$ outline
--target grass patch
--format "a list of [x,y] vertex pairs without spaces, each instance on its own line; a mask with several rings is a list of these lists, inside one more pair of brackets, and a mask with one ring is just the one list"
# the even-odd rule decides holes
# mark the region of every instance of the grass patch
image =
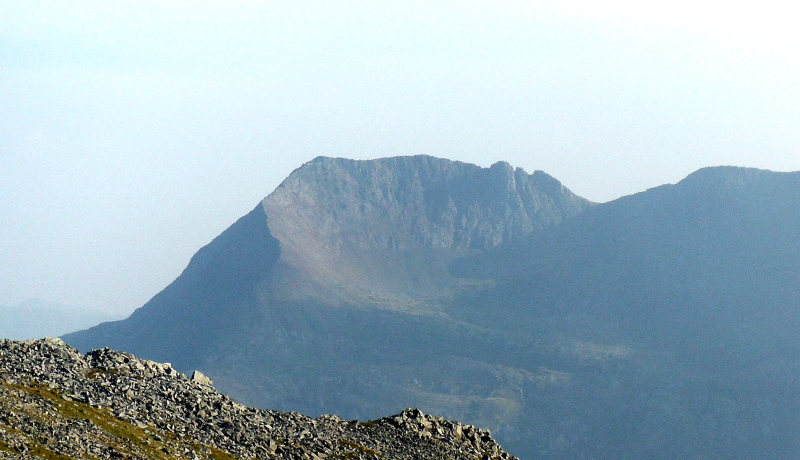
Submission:
[[[96,408],[81,402],[65,400],[59,392],[37,382],[31,382],[27,385],[3,383],[6,387],[24,392],[36,398],[47,401],[63,418],[75,420],[88,420],[105,433],[94,441],[102,443],[125,457],[144,457],[157,460],[169,460],[185,457],[184,453],[187,448],[199,457],[217,460],[238,460],[237,458],[220,449],[195,442],[190,439],[179,436],[175,433],[150,426],[145,430],[132,423],[118,418],[107,408]],[[27,443],[33,455],[49,460],[67,460],[72,458],[54,452],[37,443]],[[94,371],[92,379],[105,374],[116,374],[115,370],[92,369],[87,376]],[[45,414],[37,413],[31,415],[45,422],[52,422]],[[0,444],[0,450],[17,451],[5,444]],[[19,433],[28,438],[24,433]]]
[[[13,433],[25,439],[27,441],[23,441],[26,445],[28,449],[28,453],[37,457],[49,460],[73,460],[73,458],[65,455],[56,453],[41,445],[29,442],[30,436],[12,427],[4,425],[3,431]],[[0,438],[0,451],[10,452],[16,454],[23,454],[20,450],[7,444]]]
[[201,444],[192,444],[192,448],[196,453],[204,455],[214,460],[239,460],[238,458],[231,455],[226,452],[214,447]]
[[362,446],[354,442],[343,439],[339,439],[340,444],[349,448],[367,455],[370,455],[376,457],[384,457],[381,453],[372,449]]
[[[28,385],[6,385],[11,388],[23,391],[35,397],[49,401],[62,417],[74,420],[88,420],[107,434],[112,442],[102,442],[122,454],[134,456],[139,456],[143,454],[149,458],[165,460],[175,458],[169,445],[156,441],[142,429],[128,422],[118,419],[107,409],[98,409],[77,401],[68,401],[62,398],[59,393],[42,384],[32,382]],[[42,450],[40,457],[58,459],[54,456],[44,457],[48,453]]]
[[328,458],[343,460],[357,460],[359,459],[359,455],[353,452],[346,452],[342,454],[332,454],[327,457]]
[[47,460],[73,460],[73,457],[71,457],[56,453],[50,450],[43,446],[39,445],[30,446],[30,453],[35,456]]
[[12,452],[16,452],[17,451],[0,439],[0,451]]

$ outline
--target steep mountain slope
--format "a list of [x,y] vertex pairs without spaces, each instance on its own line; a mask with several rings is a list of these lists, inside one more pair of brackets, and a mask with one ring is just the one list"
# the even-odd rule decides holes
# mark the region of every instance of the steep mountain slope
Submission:
[[[563,315],[565,308],[593,317],[612,317],[614,321],[631,321],[652,326],[638,335],[630,328],[631,339],[662,345],[653,329],[676,328],[671,334],[685,331],[687,349],[693,349],[702,339],[725,348],[732,344],[718,342],[722,337],[758,348],[793,341],[795,325],[800,318],[797,307],[800,258],[800,173],[779,173],[741,168],[708,168],[694,173],[676,185],[667,185],[602,205],[553,230],[540,233],[533,238],[462,263],[457,270],[462,276],[502,278],[503,286],[495,288],[491,296],[515,296],[528,305],[521,314],[539,317],[543,314]],[[665,343],[675,347],[672,334]]]
[[507,373],[513,379],[549,379],[551,375],[494,367],[494,345],[479,321],[457,321],[443,311],[458,293],[480,290],[485,282],[453,276],[449,267],[458,259],[520,239],[571,217],[592,206],[543,172],[529,174],[500,162],[489,168],[423,156],[364,161],[319,158],[298,169],[256,208],[195,255],[183,275],[127,319],[65,336],[66,341],[84,350],[107,346],[159,361],[169,361],[182,370],[199,369],[213,377],[219,388],[248,404],[311,414],[330,412],[350,417],[373,418],[419,402],[430,412],[458,416],[484,427],[497,427],[522,417],[516,400],[492,394]]

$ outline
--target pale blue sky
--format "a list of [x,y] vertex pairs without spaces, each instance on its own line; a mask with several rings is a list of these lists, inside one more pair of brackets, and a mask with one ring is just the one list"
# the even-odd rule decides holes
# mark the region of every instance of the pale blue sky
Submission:
[[653,10],[635,2],[239,2],[0,2],[0,305],[34,298],[125,313],[141,305],[178,275],[194,252],[252,208],[295,168],[318,155],[370,158],[421,153],[481,164],[504,160],[529,171],[544,169],[578,194],[599,202],[678,180],[702,166],[729,164],[787,171],[800,169],[800,38],[790,10],[782,10],[779,1],[731,6],[721,2],[672,2]]

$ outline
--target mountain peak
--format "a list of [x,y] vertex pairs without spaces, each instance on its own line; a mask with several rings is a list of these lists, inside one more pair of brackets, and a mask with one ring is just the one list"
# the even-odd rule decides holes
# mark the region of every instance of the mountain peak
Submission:
[[512,173],[514,169],[508,162],[504,161],[498,161],[491,165],[489,169],[496,170],[501,170],[512,171]]
[[[475,165],[423,155],[365,160],[318,157],[293,172],[262,204],[269,216],[281,216],[270,220],[292,225],[291,234],[285,233],[286,240],[292,239],[302,230],[313,230],[313,235],[303,234],[303,240],[322,238],[338,246],[349,242],[365,248],[407,248],[416,245],[445,249],[460,249],[493,247],[503,242],[560,221],[582,210],[589,202],[576,196],[564,187],[554,190],[540,174],[529,175],[520,168],[516,170],[506,162],[499,162],[486,169]],[[272,224],[273,233],[281,233],[280,224]],[[497,192],[503,196],[498,202]]]
[[[269,221],[270,232],[281,242],[281,260],[289,268],[277,289],[293,299],[303,291],[316,291],[328,300],[334,291],[349,303],[365,297],[384,299],[391,303],[415,303],[416,293],[441,291],[443,280],[451,279],[446,270],[448,261],[472,251],[491,248],[562,221],[586,208],[590,203],[538,174],[530,175],[504,162],[497,162],[490,168],[423,155],[364,160],[318,157],[294,171],[262,204]],[[280,286],[305,286],[284,291]],[[421,264],[424,273],[417,273]]]
[[[365,160],[319,157],[299,167],[262,202],[196,254],[181,276],[127,319],[66,336],[67,341],[85,350],[103,346],[129,351],[145,358],[175,363],[179,370],[202,369],[219,389],[234,392],[246,402],[264,407],[312,412],[341,400],[345,407],[335,410],[351,417],[369,417],[392,412],[430,391],[412,383],[420,368],[413,361],[448,343],[437,338],[441,331],[471,338],[466,348],[482,347],[482,329],[452,320],[447,303],[458,294],[479,290],[488,281],[461,277],[451,269],[459,258],[491,249],[567,220],[592,205],[543,173],[529,174],[504,162],[489,168],[422,155]],[[477,418],[499,401],[505,406],[507,399],[476,395],[472,400],[458,398],[441,406],[426,403],[426,411],[457,416],[468,415],[484,427],[496,427],[497,417]],[[376,374],[363,375],[351,391],[339,374],[368,368],[374,360],[394,366],[390,379]],[[385,388],[379,412],[361,388]],[[334,358],[339,351],[355,357],[345,366]],[[311,369],[315,381],[306,381],[302,369]],[[442,361],[430,361],[425,369],[438,369]],[[302,378],[287,385],[286,375]],[[508,409],[515,415],[519,410],[512,401]],[[317,384],[329,390],[317,392]]]
[[[423,156],[362,161],[320,158],[300,167],[263,202],[196,255],[182,276],[128,319],[65,337],[83,349],[107,345],[173,364],[183,372],[201,368],[219,389],[235,394],[243,403],[315,414],[338,413],[350,418],[371,418],[410,406],[491,429],[505,444],[532,458],[763,458],[800,458],[797,375],[800,362],[798,272],[800,265],[800,175],[727,167],[702,169],[676,185],[663,186],[596,206],[572,195],[557,180],[539,171],[530,174],[501,162],[486,168]],[[405,417],[425,423],[425,418],[410,411]]]
[[681,184],[697,185],[701,184],[707,187],[717,187],[721,186],[732,187],[762,182],[766,179],[785,175],[798,174],[796,173],[783,173],[754,168],[731,166],[714,166],[700,169],[690,174],[680,182]]

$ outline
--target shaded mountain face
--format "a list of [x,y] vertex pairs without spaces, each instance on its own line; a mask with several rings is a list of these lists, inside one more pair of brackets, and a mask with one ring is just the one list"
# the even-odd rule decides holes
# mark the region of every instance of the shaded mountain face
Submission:
[[80,349],[109,346],[173,364],[180,370],[202,369],[222,389],[246,404],[318,415],[329,411],[350,418],[374,418],[410,406],[487,428],[520,458],[796,458],[800,452],[799,394],[800,342],[794,331],[799,319],[797,284],[800,278],[800,176],[738,168],[708,168],[672,184],[597,206],[577,197],[544,173],[529,174],[500,162],[488,169],[424,156],[367,161],[319,158],[298,169],[259,206],[199,252],[179,278],[128,319],[64,337]]
[[66,335],[73,344],[82,349],[88,350],[112,345],[153,359],[180,364],[181,368],[196,366],[216,350],[219,343],[225,343],[236,334],[243,317],[258,304],[258,285],[272,272],[280,257],[280,244],[270,233],[262,207],[257,207],[196,253],[183,273],[171,284],[125,320],[104,323],[84,331]]
[[[482,293],[459,298],[448,312],[459,318],[482,317],[488,329],[505,331],[520,347],[504,356],[508,365],[522,367],[534,362],[571,374],[574,389],[562,395],[572,400],[554,404],[559,409],[546,418],[549,427],[572,423],[564,450],[576,456],[588,451],[601,458],[619,458],[636,451],[632,458],[796,458],[800,453],[798,412],[800,408],[800,338],[797,334],[800,317],[800,174],[723,167],[700,170],[677,184],[660,187],[593,208],[558,226],[533,235],[530,239],[461,261],[456,270],[461,276],[499,279],[498,283]],[[554,406],[552,398],[529,406],[531,411]],[[545,351],[532,354],[520,349],[526,344]]]
[[[486,296],[497,299],[509,296],[528,306],[504,318],[510,327],[525,317],[528,323],[547,314],[560,316],[570,310],[598,321],[626,324],[628,340],[670,347],[684,346],[686,354],[707,346],[717,346],[720,353],[731,346],[747,346],[753,349],[784,346],[795,341],[795,329],[800,319],[797,288],[800,277],[800,174],[725,167],[700,170],[676,185],[666,185],[600,206],[551,231],[542,232],[529,239],[461,262],[456,271],[467,277],[490,277],[504,280]],[[680,336],[682,345],[672,342]]]

